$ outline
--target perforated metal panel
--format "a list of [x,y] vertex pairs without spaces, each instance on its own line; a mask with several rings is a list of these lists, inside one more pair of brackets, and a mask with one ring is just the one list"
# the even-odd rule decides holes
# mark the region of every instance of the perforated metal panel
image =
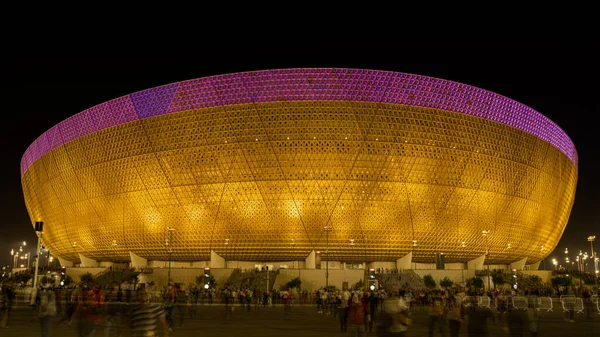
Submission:
[[[433,263],[436,252],[445,252],[445,262],[464,262],[489,251],[488,262],[504,263],[527,257],[535,262],[556,247],[571,212],[577,178],[577,157],[572,143],[556,125],[528,107],[486,91],[444,80],[387,72],[357,72],[345,69],[295,69],[226,75],[171,84],[120,98],[77,114],[44,134],[28,150],[22,160],[22,181],[26,202],[32,221],[45,221],[44,243],[56,255],[78,262],[78,252],[97,260],[129,260],[129,250],[150,260],[175,260],[182,261],[209,260],[211,249],[231,260],[271,261],[303,259],[312,251],[329,249],[329,259],[348,262],[369,261],[393,261],[413,250],[413,261]],[[167,228],[174,228],[171,241]]]

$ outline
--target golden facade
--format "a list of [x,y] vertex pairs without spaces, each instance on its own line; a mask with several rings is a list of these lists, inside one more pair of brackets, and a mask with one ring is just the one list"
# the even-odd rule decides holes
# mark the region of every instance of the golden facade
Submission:
[[[577,178],[577,156],[571,142],[558,127],[536,112],[502,96],[458,83],[415,75],[366,71],[374,80],[361,88],[359,74],[345,69],[306,70],[300,69],[235,74],[182,82],[122,97],[82,112],[45,133],[28,150],[22,161],[22,186],[31,221],[45,221],[43,241],[53,254],[77,263],[80,253],[98,261],[128,261],[130,251],[149,260],[208,261],[212,250],[229,260],[268,261],[303,260],[313,250],[329,250],[329,259],[347,262],[394,261],[412,251],[414,262],[433,262],[435,253],[444,252],[446,262],[466,262],[489,251],[487,263],[506,263],[528,257],[530,262],[538,261],[554,249],[566,226],[573,203]],[[544,124],[542,131],[530,131],[509,122],[521,110],[524,125]],[[416,78],[418,83],[391,97],[395,83],[409,83]],[[251,86],[268,86],[271,94],[260,96]],[[357,81],[351,90],[346,88],[349,79]],[[378,73],[397,79],[378,79]],[[470,96],[461,101],[453,93]],[[551,129],[554,133],[544,139],[544,133]]]

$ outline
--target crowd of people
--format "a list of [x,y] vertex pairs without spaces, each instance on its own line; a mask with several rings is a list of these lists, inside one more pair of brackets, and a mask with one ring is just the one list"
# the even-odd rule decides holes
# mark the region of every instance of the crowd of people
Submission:
[[[474,289],[469,291],[461,288],[441,289],[417,289],[393,287],[390,291],[345,290],[339,291],[316,291],[316,312],[339,317],[340,331],[345,332],[349,329],[357,336],[364,336],[368,333],[375,332],[377,336],[403,336],[412,324],[413,314],[418,311],[426,313],[429,336],[459,336],[460,332],[466,330],[468,336],[487,336],[489,324],[501,325],[503,330],[510,336],[537,336],[541,301],[542,296],[562,295],[570,293],[582,298],[584,318],[589,320],[595,309],[593,296],[600,296],[600,289],[596,288],[584,287],[578,290],[556,289],[555,293],[549,293],[548,289],[502,290],[491,290],[486,292]],[[575,307],[569,302],[564,320],[568,322],[574,322]],[[515,306],[511,301],[516,298],[525,300],[525,306]]]
[[[93,336],[99,333],[120,335],[121,330],[128,328],[133,336],[152,336],[154,332],[166,337],[177,328],[183,327],[186,318],[193,319],[197,314],[197,306],[219,304],[224,305],[224,318],[230,318],[236,306],[248,312],[254,307],[283,307],[284,319],[291,319],[292,306],[296,304],[314,305],[317,313],[331,316],[339,326],[339,332],[360,336],[404,336],[411,328],[413,317],[419,312],[418,318],[427,317],[426,325],[430,336],[457,336],[464,330],[471,336],[486,336],[489,324],[501,324],[508,335],[521,336],[524,332],[536,337],[538,326],[539,298],[543,296],[557,296],[572,293],[583,299],[585,315],[588,320],[594,308],[591,297],[600,295],[600,290],[584,287],[577,290],[557,289],[551,293],[548,289],[470,291],[460,288],[434,289],[391,286],[384,290],[322,288],[314,291],[291,289],[260,291],[256,289],[238,288],[226,285],[218,289],[202,289],[195,285],[185,286],[173,282],[164,287],[136,287],[132,284],[125,284],[117,289],[102,289],[93,284],[82,283],[72,287],[56,287],[43,277],[36,294],[34,309],[40,322],[42,337],[50,337],[54,325],[69,324],[78,330],[78,335],[82,337]],[[10,322],[10,315],[16,292],[13,284],[7,283],[0,286],[0,326],[6,328]],[[516,296],[527,299],[526,308],[517,308],[510,303]],[[564,318],[568,322],[573,322],[573,310],[569,310]],[[481,300],[486,300],[489,305],[484,305]]]

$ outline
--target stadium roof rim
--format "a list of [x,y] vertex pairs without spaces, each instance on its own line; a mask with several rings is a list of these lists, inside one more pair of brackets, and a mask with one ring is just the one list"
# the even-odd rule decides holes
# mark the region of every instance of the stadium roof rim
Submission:
[[36,161],[50,151],[77,138],[117,125],[159,115],[195,109],[227,105],[289,101],[346,101],[395,104],[425,107],[463,113],[501,123],[529,133],[553,145],[563,153],[577,166],[578,156],[573,142],[561,128],[544,115],[521,103],[490,91],[462,83],[429,76],[390,71],[349,68],[284,68],[223,74],[176,82],[132,93],[97,105],[74,115],[59,123],[38,137],[26,150],[21,161],[21,176]]

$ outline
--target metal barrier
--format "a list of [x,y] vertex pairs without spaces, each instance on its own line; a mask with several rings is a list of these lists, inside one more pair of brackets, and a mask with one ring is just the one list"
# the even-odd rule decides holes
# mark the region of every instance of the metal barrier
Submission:
[[560,300],[563,310],[563,312],[568,312],[570,308],[573,308],[574,310],[576,299],[577,298],[573,295],[562,295],[560,296]]
[[576,313],[583,313],[585,308],[584,306],[583,299],[579,297],[576,297],[575,300],[575,304],[574,309]]
[[490,297],[486,296],[479,296],[478,299],[478,306],[483,307],[490,308],[490,305],[491,301]]
[[526,297],[520,296],[515,296],[511,298],[511,306],[512,304],[513,308],[523,310],[527,310],[529,306],[528,300]]
[[539,305],[536,309],[539,311],[541,310],[545,310],[548,312],[552,312],[553,310],[553,302],[551,297],[540,297],[539,300]]
[[592,295],[591,301],[595,304],[598,312],[598,315],[600,315],[600,300],[598,296],[599,295]]

